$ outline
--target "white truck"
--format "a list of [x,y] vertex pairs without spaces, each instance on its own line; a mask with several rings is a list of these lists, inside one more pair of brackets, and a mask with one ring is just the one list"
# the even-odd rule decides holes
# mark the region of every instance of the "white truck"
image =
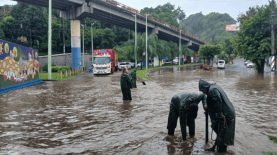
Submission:
[[97,49],[99,50],[94,50],[94,54],[93,69],[94,74],[110,74],[114,72],[118,69],[118,56],[113,49]]

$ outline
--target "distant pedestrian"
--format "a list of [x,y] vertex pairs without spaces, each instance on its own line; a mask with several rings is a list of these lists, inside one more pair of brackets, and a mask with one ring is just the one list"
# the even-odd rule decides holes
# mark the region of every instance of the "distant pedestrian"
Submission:
[[132,100],[131,93],[132,84],[128,74],[128,72],[127,68],[123,68],[120,82],[121,86],[121,88],[123,96],[123,100]]
[[137,88],[136,83],[137,77],[136,76],[136,72],[137,68],[133,68],[135,69],[130,73],[130,77],[132,84],[132,88]]
[[189,128],[189,134],[192,139],[195,135],[195,120],[197,116],[198,109],[198,105],[202,100],[203,108],[206,109],[207,107],[206,100],[206,96],[202,94],[193,94],[185,92],[183,93],[179,93],[172,97],[170,105],[170,112],[169,112],[167,128],[168,130],[168,135],[174,135],[175,129],[177,125],[178,116],[180,119],[180,125],[182,133],[182,139],[186,141],[186,126],[190,127]]

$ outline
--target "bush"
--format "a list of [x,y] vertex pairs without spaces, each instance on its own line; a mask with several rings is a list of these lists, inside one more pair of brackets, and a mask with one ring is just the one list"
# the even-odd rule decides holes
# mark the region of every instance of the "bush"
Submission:
[[71,70],[69,66],[61,66],[60,69],[62,70],[63,69],[67,70]]
[[61,67],[59,66],[52,66],[52,72],[58,72],[59,71]]
[[[48,72],[48,64],[45,64],[42,68],[42,70]],[[50,65],[53,66],[57,66],[54,64]]]

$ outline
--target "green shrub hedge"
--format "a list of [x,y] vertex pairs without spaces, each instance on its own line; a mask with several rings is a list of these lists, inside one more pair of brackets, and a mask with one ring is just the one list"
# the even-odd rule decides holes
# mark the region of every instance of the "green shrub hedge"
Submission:
[[61,67],[59,66],[52,66],[52,72],[58,72],[59,71]]
[[[45,64],[42,68],[42,70],[48,72],[48,64]],[[57,66],[55,64],[51,64],[51,66]]]
[[63,69],[67,70],[71,70],[72,69],[68,66],[60,66],[61,71]]

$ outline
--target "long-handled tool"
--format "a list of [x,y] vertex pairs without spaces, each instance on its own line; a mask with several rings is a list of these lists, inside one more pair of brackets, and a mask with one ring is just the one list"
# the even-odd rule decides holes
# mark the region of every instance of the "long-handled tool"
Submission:
[[208,128],[208,111],[207,109],[205,115],[206,113],[206,142],[207,144],[209,140],[208,135],[208,131],[209,133]]

